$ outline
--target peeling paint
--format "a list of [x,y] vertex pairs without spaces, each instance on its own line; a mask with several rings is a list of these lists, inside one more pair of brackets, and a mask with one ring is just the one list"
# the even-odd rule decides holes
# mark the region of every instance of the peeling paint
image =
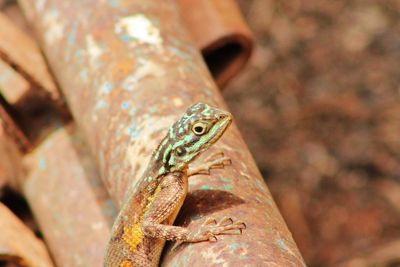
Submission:
[[107,226],[102,222],[96,222],[91,224],[91,228],[94,230],[101,230]]
[[35,0],[36,8],[37,10],[41,12],[41,10],[42,12],[46,4],[46,0],[37,0],[36,2]]
[[191,60],[193,59],[190,54],[182,51],[174,47],[170,47],[168,48],[170,52],[176,56],[180,57],[186,60]]
[[266,191],[266,187],[265,183],[264,183],[260,180],[259,179],[255,179],[257,185],[259,189],[263,191],[264,192]]
[[87,53],[89,57],[90,64],[93,65],[95,64],[99,57],[103,54],[103,50],[101,48],[96,42],[93,36],[91,35],[87,35],[85,39],[86,43],[86,47]]
[[199,188],[201,190],[207,191],[212,189],[212,187],[208,185],[204,185]]
[[281,249],[288,250],[288,247],[286,245],[284,240],[282,239],[278,239],[276,242],[277,244]]
[[115,32],[123,37],[128,38],[132,38],[136,41],[147,44],[156,46],[161,48],[163,41],[161,37],[159,29],[143,14],[137,14],[130,16],[121,18],[115,25]]
[[203,249],[203,250],[199,252],[203,257],[206,261],[211,262],[215,265],[218,266],[224,267],[228,267],[228,265],[226,261],[219,256],[221,256],[219,252],[214,252],[213,250],[209,249]]
[[82,69],[81,71],[80,69],[79,75],[80,79],[84,80],[82,81],[87,81],[88,77],[88,70],[86,69]]
[[46,169],[47,164],[45,159],[43,158],[39,159],[39,161],[38,166],[40,170],[42,170]]
[[116,8],[114,7],[118,7],[119,3],[119,0],[108,0],[108,2],[110,6]]
[[106,94],[110,93],[113,89],[113,85],[109,82],[108,81],[104,82],[100,87],[99,90],[100,94]]
[[122,101],[121,104],[121,108],[124,110],[128,109],[130,105],[130,103],[126,101]]
[[103,100],[98,100],[100,101],[97,101],[95,106],[95,110],[103,109],[107,107],[108,107],[108,103],[107,102]]
[[132,74],[126,77],[122,83],[122,88],[129,91],[133,89],[139,81],[149,76],[156,77],[160,77],[165,75],[165,72],[160,66],[153,62],[148,60],[139,59],[139,66],[136,71]]
[[62,39],[64,32],[64,25],[61,20],[59,14],[56,10],[52,10],[47,12],[43,15],[43,23],[47,29],[45,34],[45,38],[46,40],[49,44],[53,44],[61,39]]
[[68,46],[70,46],[74,45],[76,38],[76,34],[78,25],[79,24],[75,23],[73,25],[72,23],[71,29],[68,34],[67,37],[67,42]]

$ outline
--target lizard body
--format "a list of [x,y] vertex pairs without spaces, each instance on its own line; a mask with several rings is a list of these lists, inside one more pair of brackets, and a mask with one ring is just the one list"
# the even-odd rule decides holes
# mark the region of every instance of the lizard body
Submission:
[[[216,235],[232,230],[245,228],[244,223],[238,222],[234,223],[231,219],[227,218],[218,223],[214,220],[206,220],[205,225],[196,232],[190,231],[185,228],[172,225],[182,205],[188,191],[188,177],[206,171],[213,167],[223,167],[228,158],[224,157],[206,163],[201,167],[194,170],[189,170],[188,166],[200,153],[204,151],[220,138],[232,121],[231,113],[214,108],[202,103],[197,103],[188,108],[185,114],[171,126],[167,134],[153,153],[148,166],[135,188],[123,205],[119,214],[114,223],[103,266],[110,267],[157,266],[166,240],[171,240],[183,242],[197,242],[209,240],[216,240]],[[216,225],[210,225],[210,221],[215,221]]]

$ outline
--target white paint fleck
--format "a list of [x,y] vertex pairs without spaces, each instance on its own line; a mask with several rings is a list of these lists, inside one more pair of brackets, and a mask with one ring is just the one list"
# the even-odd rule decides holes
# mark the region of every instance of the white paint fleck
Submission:
[[140,42],[157,46],[161,46],[163,42],[158,28],[154,26],[150,19],[141,14],[134,15],[122,18],[115,24],[115,32],[118,34],[126,34],[131,37]]
[[41,10],[42,12],[44,8],[46,3],[46,0],[38,0],[36,1],[35,2],[37,11],[41,12]]
[[136,84],[142,79],[149,76],[157,77],[161,77],[165,74],[165,70],[162,68],[157,64],[151,61],[140,59],[139,60],[139,66],[136,71],[132,74],[126,77],[122,83],[122,87],[126,90],[131,91]]
[[93,65],[103,53],[103,51],[99,45],[97,44],[92,35],[88,35],[85,39],[86,43],[86,47],[88,55],[90,60],[90,64]]
[[94,230],[102,230],[100,229],[104,228],[105,224],[104,226],[103,222],[96,222],[91,224],[91,228]]
[[216,265],[219,266],[224,267],[228,267],[228,265],[226,261],[222,258],[221,259],[221,254],[213,251],[212,249],[203,249],[200,253],[203,258],[207,260],[207,262],[211,262]]
[[46,12],[43,16],[43,23],[47,29],[46,28],[45,34],[45,38],[48,44],[54,44],[54,42],[58,41],[63,37],[64,33],[64,26],[60,19],[59,13],[57,11],[53,10],[51,11]]
[[173,104],[177,107],[180,107],[184,104],[181,98],[179,97],[173,97],[172,100]]

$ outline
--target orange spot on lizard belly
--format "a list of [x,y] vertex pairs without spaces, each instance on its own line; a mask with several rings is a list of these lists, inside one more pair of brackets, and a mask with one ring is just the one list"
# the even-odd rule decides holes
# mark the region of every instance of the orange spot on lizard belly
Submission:
[[129,225],[124,227],[124,232],[122,238],[124,241],[128,246],[131,251],[135,251],[137,247],[142,241],[144,237],[144,234],[141,228],[141,224],[142,222],[143,216],[148,210],[151,206],[151,205],[154,201],[157,195],[161,190],[161,187],[157,187],[152,196],[148,198],[148,202],[144,210],[142,215],[135,221],[133,225]]
[[129,260],[125,260],[121,262],[119,266],[120,267],[134,267],[133,263]]

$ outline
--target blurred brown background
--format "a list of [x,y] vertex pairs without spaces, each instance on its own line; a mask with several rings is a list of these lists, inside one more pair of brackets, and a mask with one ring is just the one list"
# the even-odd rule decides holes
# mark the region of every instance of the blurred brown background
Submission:
[[400,266],[400,227],[400,137],[400,0],[374,0],[238,0],[243,12],[257,40],[257,45],[249,66],[224,92],[225,97],[288,225],[306,261],[309,266],[331,266],[344,261],[351,266]]

